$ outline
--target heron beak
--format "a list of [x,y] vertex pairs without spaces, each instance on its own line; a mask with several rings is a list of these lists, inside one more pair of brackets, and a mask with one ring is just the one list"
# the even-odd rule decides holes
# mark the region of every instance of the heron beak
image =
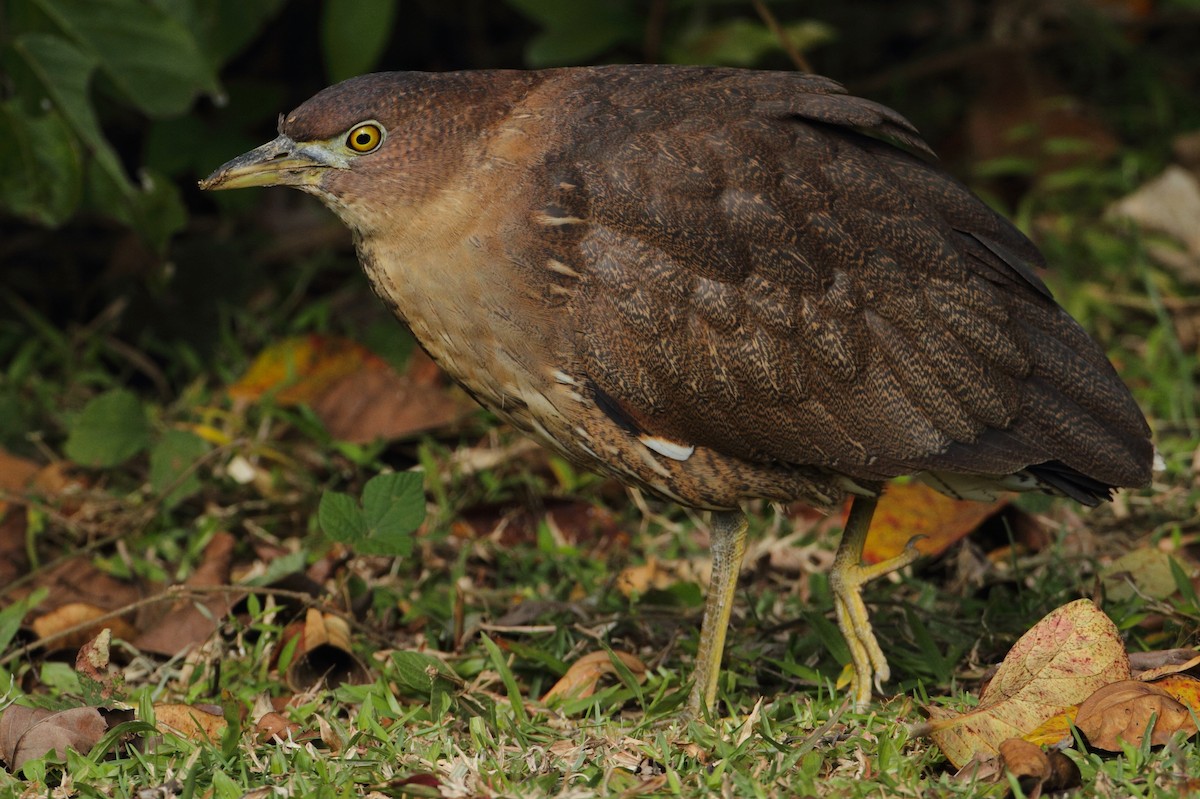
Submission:
[[202,190],[220,190],[251,187],[280,185],[302,187],[318,185],[327,169],[345,169],[349,167],[347,159],[330,150],[326,142],[295,142],[284,135],[231,160],[217,169],[210,176],[198,182]]

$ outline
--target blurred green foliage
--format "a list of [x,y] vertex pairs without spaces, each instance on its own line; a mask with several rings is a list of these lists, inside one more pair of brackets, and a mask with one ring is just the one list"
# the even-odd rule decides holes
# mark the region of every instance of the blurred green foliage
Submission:
[[[279,94],[263,87],[239,87],[238,97],[256,100],[252,105],[235,102],[223,115],[221,126],[209,126],[192,112],[199,99],[223,108],[231,102],[217,75],[278,17],[287,0],[20,0],[0,8],[0,57],[4,78],[0,95],[0,210],[46,227],[57,229],[83,212],[114,220],[134,230],[153,251],[165,254],[170,238],[184,227],[188,219],[177,178],[200,173],[254,142],[243,135],[278,111]],[[646,37],[646,4],[637,0],[508,0],[508,5],[539,28],[525,47],[526,62],[532,67],[580,63],[623,49],[637,49]],[[651,45],[669,61],[754,66],[767,54],[783,52],[779,38],[755,17],[714,18],[705,0],[675,2],[682,20]],[[326,81],[340,80],[375,68],[402,22],[397,0],[327,0],[319,6],[320,52]],[[821,22],[805,21],[785,26],[793,45],[803,50],[833,39],[833,28]],[[129,135],[142,139],[144,147],[133,157],[118,144]]]

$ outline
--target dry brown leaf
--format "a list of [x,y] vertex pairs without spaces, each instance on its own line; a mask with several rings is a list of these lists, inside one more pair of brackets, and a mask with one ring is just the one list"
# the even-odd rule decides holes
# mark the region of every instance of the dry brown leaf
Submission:
[[1129,677],[1128,660],[1118,632],[1112,621],[1089,600],[1079,600],[1054,610],[1023,636],[1011,650],[984,691],[976,708],[960,715],[936,706],[930,706],[930,734],[946,756],[956,767],[960,767],[978,753],[996,752],[1001,740],[1024,736],[1046,721],[1086,698],[1103,685]]
[[[173,603],[156,605],[153,615],[143,620],[145,631],[132,642],[140,650],[169,657],[175,657],[209,639],[228,615],[233,606],[245,596],[240,591],[211,595],[204,600],[182,599]],[[190,586],[213,586],[229,584],[236,539],[228,532],[216,532],[206,546],[202,562],[184,584]]]
[[651,590],[665,590],[676,583],[678,579],[675,570],[670,563],[665,563],[650,555],[645,563],[625,568],[618,575],[615,581],[615,587],[626,597],[644,594]]
[[[606,675],[617,673],[608,651],[596,651],[583,656],[572,665],[564,676],[541,698],[544,703],[554,699],[584,698],[593,694],[600,678]],[[612,654],[617,656],[639,682],[644,682],[646,667],[642,661],[630,653],[614,650]]]
[[274,741],[283,742],[290,739],[298,740],[304,731],[303,727],[297,723],[291,721],[282,714],[276,711],[270,711],[262,716],[256,723],[257,739],[262,742]]
[[1003,509],[1008,500],[992,503],[952,499],[922,483],[891,484],[880,498],[871,525],[864,551],[864,560],[869,563],[880,562],[900,554],[913,536],[923,536],[914,544],[923,555],[931,556],[939,554],[976,529],[981,522]]
[[84,682],[90,681],[99,691],[99,698],[108,702],[116,692],[120,678],[114,669],[110,667],[110,650],[112,635],[110,629],[104,629],[93,639],[80,647],[76,656],[75,667],[76,672]]
[[265,349],[241,378],[229,388],[229,395],[239,401],[253,401],[272,391],[276,402],[283,405],[308,404],[335,438],[362,444],[379,438],[394,439],[453,424],[478,409],[467,397],[448,389],[445,379],[422,351],[413,352],[406,375],[397,374],[388,363],[352,340],[328,336],[312,335],[285,339]]
[[61,759],[69,748],[86,754],[108,730],[108,725],[96,707],[79,707],[57,712],[13,705],[0,712],[0,756],[14,773],[28,760],[40,758],[54,751]]
[[[77,479],[65,485],[56,484],[53,478],[57,475],[66,475],[68,467],[64,464],[53,464],[44,468],[32,461],[17,457],[0,448],[0,492],[15,495],[21,495],[28,491],[55,499],[61,494],[78,487]],[[9,502],[0,498],[0,586],[8,585],[11,581],[25,574],[29,567],[26,545],[27,520],[24,506],[18,502]],[[75,510],[64,509],[68,516]]]
[[219,743],[228,724],[220,707],[191,705],[175,703],[154,704],[154,714],[158,726],[169,728],[181,737],[198,743],[207,742]]
[[1004,768],[1017,779],[1025,794],[1031,798],[1040,795],[1042,786],[1050,775],[1050,762],[1046,754],[1040,747],[1019,738],[1010,738],[1001,743],[998,750]]
[[479,407],[466,396],[449,388],[444,382],[424,383],[414,381],[409,374],[398,374],[385,362],[373,356],[358,371],[342,376],[311,404],[314,411],[322,420],[331,436],[338,439],[358,443],[368,443],[378,438],[399,439],[453,425],[476,412]]
[[[21,491],[39,470],[39,465],[35,462],[11,454],[0,448],[0,489],[15,493]],[[4,510],[5,504],[0,500],[0,511]]]
[[1184,168],[1172,164],[1161,174],[1115,204],[1110,213],[1130,219],[1146,229],[1161,232],[1185,244],[1191,255],[1200,257],[1200,231],[1195,222],[1200,216],[1200,179]]
[[1197,733],[1197,728],[1188,708],[1158,686],[1134,680],[1123,680],[1103,686],[1081,703],[1075,722],[1077,727],[1086,737],[1090,746],[1108,751],[1120,751],[1123,743],[1133,746],[1141,745],[1152,715],[1156,718],[1151,736],[1151,746],[1164,745],[1176,732],[1184,731],[1189,738]]
[[144,596],[138,586],[115,578],[99,569],[91,560],[90,555],[71,558],[40,572],[36,582],[23,586],[11,595],[15,598],[20,598],[36,588],[46,588],[49,593],[47,599],[37,608],[43,614],[72,603],[81,603],[110,611],[135,602]]
[[[108,611],[103,608],[81,602],[71,602],[34,619],[30,625],[39,640],[46,639],[94,619],[104,616]],[[77,649],[91,640],[105,628],[110,629],[115,637],[125,640],[133,640],[137,635],[137,631],[132,625],[120,618],[115,618],[93,625],[86,626],[57,640],[52,647],[56,650],[67,649]]]

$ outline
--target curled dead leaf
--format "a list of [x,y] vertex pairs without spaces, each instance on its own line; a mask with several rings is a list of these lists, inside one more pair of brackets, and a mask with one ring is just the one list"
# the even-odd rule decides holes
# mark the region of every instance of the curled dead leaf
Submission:
[[1184,731],[1189,738],[1196,734],[1197,727],[1189,708],[1155,685],[1133,680],[1123,680],[1103,686],[1081,703],[1075,722],[1092,747],[1108,751],[1120,751],[1123,743],[1136,747],[1142,743],[1153,715],[1155,720],[1151,737],[1151,746],[1165,745],[1176,732]]
[[1046,753],[1038,746],[1019,738],[1011,738],[1002,742],[999,747],[999,754],[1005,770],[1017,779],[1024,793],[1028,796],[1040,793],[1041,786],[1050,777],[1050,763]]
[[342,618],[310,608],[302,625],[291,625],[285,630],[284,639],[298,637],[297,645],[285,675],[288,684],[295,692],[303,692],[323,683],[332,687],[344,684],[360,684],[369,680],[368,667],[352,652],[350,627]]
[[[583,698],[593,694],[601,677],[617,673],[608,651],[596,651],[583,656],[573,664],[563,676],[542,698],[542,702],[548,702],[553,699]],[[626,668],[642,683],[645,679],[646,665],[635,656],[627,652],[613,651],[612,654],[619,658]]]

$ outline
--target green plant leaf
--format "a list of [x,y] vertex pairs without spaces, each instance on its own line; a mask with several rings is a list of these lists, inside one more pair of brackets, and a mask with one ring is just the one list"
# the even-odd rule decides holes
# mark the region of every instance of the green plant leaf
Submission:
[[[679,63],[698,63],[750,67],[756,65],[766,54],[783,50],[779,37],[764,24],[746,19],[734,19],[715,25],[696,26],[683,35],[676,44],[667,49],[669,60]],[[802,52],[835,38],[833,29],[824,23],[810,20],[787,26],[783,31],[793,46]]]
[[445,688],[456,689],[461,683],[461,678],[443,661],[430,655],[418,652],[405,650],[397,650],[392,653],[392,660],[396,670],[395,675],[397,684],[400,689],[419,696],[429,696],[431,692],[439,683],[443,683]]
[[71,426],[64,450],[70,459],[81,465],[102,468],[118,465],[144,450],[150,443],[150,429],[143,406],[133,393],[123,388],[104,393],[90,401]]
[[[84,169],[84,202],[101,213],[124,222],[140,233],[147,242],[158,251],[163,251],[168,238],[185,223],[186,215],[174,185],[144,169],[140,191],[130,180],[100,128],[88,96],[88,87],[97,62],[60,37],[32,32],[19,37],[12,47],[26,76],[21,94],[36,103],[42,94],[78,139],[77,148],[89,154]],[[45,174],[36,183],[50,183]]]
[[347,493],[328,491],[322,495],[318,509],[318,522],[323,531],[333,539],[349,544],[365,539],[367,532],[367,525],[361,509],[356,500]]
[[58,226],[67,220],[79,205],[82,192],[82,164],[77,140],[61,114],[52,109],[39,116],[28,115],[15,100],[0,104],[0,206],[43,225]]
[[327,535],[346,544],[361,553],[405,556],[411,553],[413,544],[411,534],[424,521],[425,509],[422,474],[405,472],[375,476],[364,486],[362,508],[348,495],[337,492],[326,492],[322,497],[318,510],[318,522]]
[[152,3],[141,0],[32,0],[75,46],[88,55],[128,102],[152,118],[185,113],[199,93],[220,96],[220,88],[212,67],[193,37],[181,22]]
[[371,70],[377,63],[390,38],[396,11],[396,0],[328,0],[323,4],[322,23],[322,53],[330,82],[336,82]]
[[590,59],[619,44],[639,41],[642,35],[642,21],[629,3],[612,0],[579,0],[569,3],[558,0],[507,0],[510,4],[543,27],[543,32],[534,38],[526,50],[526,59],[531,67],[540,67],[579,63]]
[[[207,442],[194,434],[181,430],[169,430],[155,443],[150,453],[149,476],[151,487],[157,492],[168,492],[162,496],[163,507],[170,508],[199,491],[203,484],[192,466],[212,448]],[[179,478],[190,469],[186,477]]]
[[253,41],[284,4],[286,0],[188,0],[156,0],[156,4],[195,36],[201,49],[212,64],[221,65],[240,52]]

